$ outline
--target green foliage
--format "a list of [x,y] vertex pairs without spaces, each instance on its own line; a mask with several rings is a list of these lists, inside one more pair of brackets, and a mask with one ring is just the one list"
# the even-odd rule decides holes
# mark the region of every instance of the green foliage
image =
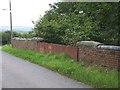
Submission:
[[79,62],[73,62],[75,61],[64,54],[60,54],[46,53],[42,53],[34,52],[29,50],[25,50],[13,48],[7,45],[2,47],[2,50],[18,57],[20,57],[26,60],[39,65],[43,66],[52,70],[60,73],[61,74],[66,75],[68,77],[84,83],[92,86],[98,88],[118,88],[118,71],[116,70],[112,70],[101,67],[94,65],[89,65],[89,66],[84,62],[82,62],[82,61],[78,63]]
[[94,32],[93,30],[93,35],[92,35],[94,40],[102,42],[106,44],[109,44],[120,45],[120,43],[118,37],[120,37],[119,30],[119,26],[118,24],[120,15],[119,8],[119,3],[115,2],[117,3],[94,3],[96,4],[92,3],[88,4],[86,3],[85,2],[84,7],[88,7],[84,10],[86,14],[90,19],[91,17],[92,22],[94,26],[93,25]]
[[31,38],[35,36],[32,32],[28,32],[30,33],[19,33],[19,36],[16,37],[25,38]]
[[[4,32],[0,32],[0,43],[1,41],[3,45],[8,44],[10,44],[11,40],[11,31],[6,31]],[[13,37],[17,37],[26,38],[31,38],[35,36],[36,35],[32,32],[26,33],[21,33],[13,32]]]
[[0,36],[2,41],[1,41],[3,45],[5,44],[9,44],[11,39],[11,38],[10,34],[11,35],[10,31],[6,31],[4,32],[0,32]]
[[37,21],[34,27],[34,30],[37,36],[44,38],[47,42],[51,42],[65,44],[69,44],[73,45],[77,43],[75,42],[86,40],[91,40],[96,41],[107,44],[120,45],[120,43],[118,37],[120,37],[118,23],[120,13],[119,10],[119,3],[108,3],[106,2],[102,3],[98,2],[94,3],[90,2],[92,3],[83,2],[85,3],[77,2],[59,2],[52,5],[50,3],[50,10],[45,12],[47,13],[41,18]]

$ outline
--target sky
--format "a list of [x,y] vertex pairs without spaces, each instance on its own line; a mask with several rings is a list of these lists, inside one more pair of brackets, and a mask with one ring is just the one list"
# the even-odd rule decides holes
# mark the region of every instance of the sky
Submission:
[[[33,21],[37,21],[39,18],[41,14],[43,16],[45,11],[48,10],[49,10],[49,6],[50,2],[52,4],[55,2],[62,1],[60,0],[11,0],[12,6],[12,18],[13,26],[33,26],[35,25],[31,22]],[[0,26],[10,26],[10,21],[9,16],[10,18],[9,9],[9,0],[0,0]],[[102,1],[117,1],[115,0],[99,0]],[[98,0],[89,0],[92,1],[100,1]],[[80,0],[83,1],[89,1],[87,0]],[[75,1],[73,0],[67,0],[70,1]],[[3,9],[8,9],[6,10],[1,10]],[[74,0],[76,1],[78,0]]]
[[[37,21],[39,18],[41,14],[43,16],[44,15],[46,10],[49,10],[49,6],[50,2],[52,5],[54,2],[58,2],[58,0],[11,0],[12,10],[12,18],[13,26],[34,26],[32,22],[33,21]],[[9,19],[10,15],[9,4],[9,0],[0,0],[0,26],[9,26],[10,24],[10,17]],[[5,9],[7,10],[2,10]]]

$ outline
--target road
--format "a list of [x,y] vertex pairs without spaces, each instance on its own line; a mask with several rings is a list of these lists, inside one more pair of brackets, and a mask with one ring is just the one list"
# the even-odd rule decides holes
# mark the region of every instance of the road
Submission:
[[0,51],[0,53],[2,52],[2,88],[92,88],[84,84],[70,79],[57,73],[40,66],[39,66],[35,64],[33,64],[20,58],[18,58],[9,54],[5,53],[6,52]]
[[[2,52],[0,50],[0,90],[2,89]],[[0,47],[1,49],[1,45]]]

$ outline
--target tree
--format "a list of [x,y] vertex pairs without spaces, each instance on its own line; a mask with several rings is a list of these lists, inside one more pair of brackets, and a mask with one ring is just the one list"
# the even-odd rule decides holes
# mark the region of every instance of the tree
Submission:
[[119,21],[118,21],[120,13],[118,10],[119,10],[119,3],[106,3],[108,2],[100,3],[100,2],[93,3],[69,2],[59,2],[52,5],[50,3],[50,8],[52,8],[48,11],[46,11],[46,13],[43,17],[38,20],[34,27],[34,30],[37,36],[44,38],[47,42],[51,42],[65,44],[72,44],[72,45],[76,44],[76,42],[83,40],[92,40],[108,44],[120,45],[120,43],[118,43],[118,37],[120,37],[119,33],[119,29],[118,25]]
[[9,44],[10,42],[10,37],[11,39],[10,34],[10,32],[8,31],[4,32],[1,32],[0,35],[1,39],[2,37],[2,44],[4,45],[5,44]]

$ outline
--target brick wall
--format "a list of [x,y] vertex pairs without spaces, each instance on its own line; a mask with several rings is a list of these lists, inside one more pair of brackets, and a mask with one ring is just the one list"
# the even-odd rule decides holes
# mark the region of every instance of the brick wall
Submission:
[[12,40],[12,46],[16,48],[24,49],[29,50],[38,51],[38,44],[37,46],[38,42],[37,41],[31,40],[14,40],[16,39]]
[[72,58],[78,61],[83,60],[89,64],[94,63],[98,65],[99,65],[110,68],[116,68],[120,70],[120,51],[115,51],[102,49],[98,49],[84,46],[75,47],[62,45],[49,43],[37,41],[35,40],[19,40],[13,39],[12,42],[12,46],[16,48],[18,48],[32,50],[39,52],[46,52],[61,53],[65,53],[67,54]]
[[62,45],[49,43],[41,42],[39,42],[38,47],[39,48],[38,51],[41,52],[46,52],[59,53],[65,53],[71,57],[72,58],[76,60],[77,60],[77,47],[74,47]]
[[26,49],[27,50],[31,50],[39,52],[45,52],[60,53],[65,53],[71,57],[72,58],[76,60],[77,60],[77,47],[74,47],[62,45],[50,43],[40,42],[33,40],[17,40],[13,39],[12,42],[12,46],[16,48]]
[[83,47],[79,47],[79,60],[83,60],[88,63],[91,64],[89,63],[94,63],[98,65],[104,66],[105,67],[114,68],[118,68],[118,66],[120,70],[120,65],[119,67],[120,61],[119,63],[120,59],[120,51],[115,51],[109,50],[99,49],[88,47],[81,46]]

